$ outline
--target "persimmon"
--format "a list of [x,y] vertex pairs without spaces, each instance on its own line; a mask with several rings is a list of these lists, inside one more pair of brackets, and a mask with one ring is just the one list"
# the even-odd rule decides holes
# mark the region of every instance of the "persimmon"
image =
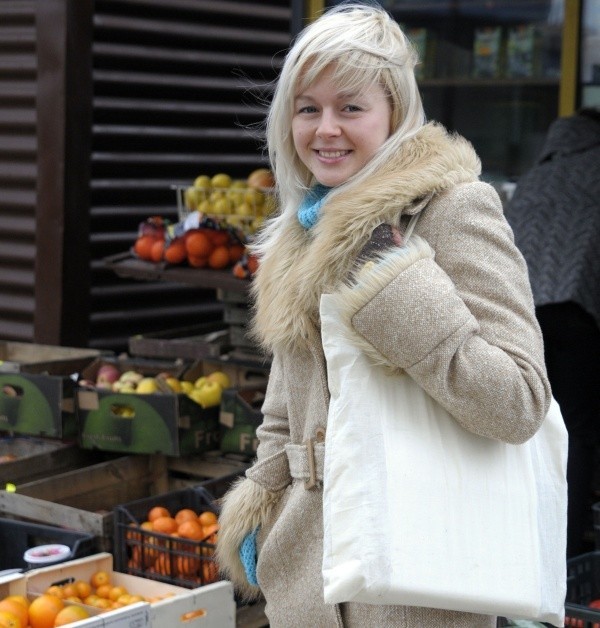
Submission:
[[195,257],[207,257],[212,253],[214,246],[210,238],[203,232],[199,230],[194,230],[187,233],[185,239],[185,244],[187,255]]
[[225,245],[221,245],[216,247],[210,255],[208,259],[208,264],[210,268],[215,269],[222,269],[227,267],[230,263],[229,248]]

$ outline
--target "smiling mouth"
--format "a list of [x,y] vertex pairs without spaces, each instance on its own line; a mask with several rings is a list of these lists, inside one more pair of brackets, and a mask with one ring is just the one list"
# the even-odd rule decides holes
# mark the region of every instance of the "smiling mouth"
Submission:
[[352,151],[347,150],[325,151],[317,150],[318,156],[325,158],[338,158],[347,155]]

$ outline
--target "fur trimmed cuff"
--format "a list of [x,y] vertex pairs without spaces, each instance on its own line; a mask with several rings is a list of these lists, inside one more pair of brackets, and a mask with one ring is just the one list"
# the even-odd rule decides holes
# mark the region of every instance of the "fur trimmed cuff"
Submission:
[[216,552],[216,559],[220,572],[233,583],[236,589],[245,601],[252,601],[258,599],[261,594],[260,588],[249,583],[247,579],[245,570],[239,555],[239,550],[246,536],[269,519],[270,513],[281,497],[283,491],[273,492],[268,491],[252,480],[243,478],[236,482],[223,498],[219,519],[220,529]]

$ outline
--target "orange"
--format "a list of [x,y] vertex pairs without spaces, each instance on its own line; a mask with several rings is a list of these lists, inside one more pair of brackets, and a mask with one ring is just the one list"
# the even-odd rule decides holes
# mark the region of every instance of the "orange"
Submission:
[[28,623],[28,610],[26,606],[15,600],[7,599],[3,599],[0,603],[0,611],[10,613],[16,616],[19,620],[22,627],[25,628]]
[[61,598],[65,598],[64,597],[63,587],[58,585],[53,585],[46,589],[45,593]]
[[238,262],[242,258],[245,251],[244,245],[236,243],[229,245],[229,252],[230,262],[233,263]]
[[162,516],[164,517],[159,517],[153,520],[153,528],[155,532],[159,532],[165,534],[170,534],[177,530],[178,525],[175,519],[169,516]]
[[91,586],[97,589],[99,587],[106,584],[110,584],[110,575],[107,571],[99,570],[92,574],[90,581]]
[[57,615],[65,606],[63,600],[55,596],[47,594],[42,594],[31,602],[29,609],[29,624],[31,628],[54,628],[54,622]]
[[69,605],[62,609],[56,616],[53,626],[58,627],[62,626],[89,618],[90,614],[86,609],[81,606],[73,605]]
[[180,536],[187,539],[196,540],[201,540],[204,536],[203,526],[196,520],[188,520],[190,521],[185,521],[179,525],[177,531]]
[[96,589],[95,595],[99,597],[99,598],[108,599],[112,586],[110,583],[99,585]]
[[167,508],[163,506],[158,505],[150,509],[147,516],[147,520],[151,522],[160,517],[169,517],[172,515]]
[[165,246],[165,242],[161,239],[157,239],[152,245],[150,251],[150,258],[152,262],[158,263],[163,261]]
[[207,235],[201,231],[197,230],[192,230],[186,234],[185,243],[186,249],[188,256],[199,257],[208,257],[213,249],[213,244]]
[[187,259],[190,266],[196,268],[205,268],[208,264],[208,258],[206,257],[188,255]]
[[229,232],[222,230],[213,230],[208,231],[208,236],[210,240],[215,247],[219,246],[223,246],[228,244],[230,237]]
[[221,245],[216,247],[210,255],[208,259],[208,264],[210,268],[217,269],[222,269],[227,267],[230,263],[229,248],[225,245]]
[[22,624],[18,616],[8,611],[0,611],[0,628],[26,628],[27,624]]
[[165,261],[171,264],[180,264],[184,262],[186,258],[186,250],[185,241],[181,238],[177,238],[170,243],[166,248],[164,252],[164,257]]
[[82,599],[82,600],[89,596],[92,592],[92,587],[88,582],[81,580],[77,580],[74,584],[78,597]]
[[217,515],[211,511],[204,511],[199,515],[198,519],[201,525],[205,527],[211,525],[216,524],[218,521]]
[[17,602],[21,604],[26,608],[30,607],[29,606],[29,601],[25,596],[21,595],[13,594],[15,595],[10,595],[3,599],[8,600],[12,600]]
[[69,583],[71,584],[67,584],[63,585],[62,590],[62,598],[64,599],[70,597],[78,596],[78,593],[76,588],[73,583]]
[[176,513],[175,518],[178,525],[182,523],[187,520],[193,520],[197,519],[197,515],[195,511],[191,509],[187,508],[183,508]]
[[149,261],[151,258],[151,249],[156,240],[153,236],[148,235],[144,235],[139,237],[136,241],[134,245],[134,253],[141,259]]
[[113,586],[110,590],[108,597],[111,601],[116,601],[122,596],[128,594],[128,592],[125,587],[121,586]]

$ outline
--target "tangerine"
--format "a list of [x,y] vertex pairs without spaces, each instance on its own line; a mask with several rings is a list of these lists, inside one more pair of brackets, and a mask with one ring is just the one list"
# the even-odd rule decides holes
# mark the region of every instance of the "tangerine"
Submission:
[[107,599],[113,586],[109,583],[99,585],[96,589],[95,595],[101,598]]
[[181,523],[178,527],[177,531],[180,536],[187,539],[194,540],[200,540],[204,538],[204,534],[203,527],[198,520],[189,520]]
[[155,532],[159,532],[165,534],[170,534],[176,531],[178,527],[177,521],[170,516],[162,516],[164,517],[159,517],[153,520],[153,527]]
[[214,248],[210,238],[203,232],[199,230],[193,230],[188,232],[185,239],[185,245],[188,258],[191,256],[196,257],[208,257]]
[[201,525],[205,527],[206,526],[212,525],[216,524],[218,520],[217,516],[214,512],[210,511],[204,511],[199,515],[198,519]]
[[62,609],[56,616],[53,626],[58,627],[62,626],[89,618],[90,614],[84,607],[76,605],[69,605]]
[[78,597],[82,599],[82,600],[89,596],[92,592],[92,588],[89,583],[83,580],[77,580],[74,584]]
[[110,590],[108,597],[111,601],[116,601],[123,595],[129,594],[127,590],[124,586],[113,586]]
[[181,238],[177,238],[170,243],[166,248],[164,252],[164,257],[165,261],[171,264],[180,264],[184,262],[186,258],[186,248],[185,241]]
[[176,513],[175,518],[178,525],[182,523],[187,520],[193,520],[197,519],[197,515],[195,511],[191,509],[187,508],[183,508]]
[[156,519],[160,517],[169,517],[172,515],[167,508],[163,506],[158,505],[151,508],[148,513],[147,518],[148,521],[152,522]]
[[141,260],[151,261],[151,251],[152,247],[156,240],[153,236],[148,235],[144,235],[139,237],[136,241],[134,245],[134,252]]
[[31,628],[54,628],[54,621],[59,612],[63,609],[65,605],[62,599],[50,594],[44,593],[32,601],[29,607],[29,624]]
[[230,263],[230,259],[229,250],[226,245],[218,245],[213,251],[210,255],[208,259],[208,264],[210,268],[217,269],[222,269],[227,267]]

